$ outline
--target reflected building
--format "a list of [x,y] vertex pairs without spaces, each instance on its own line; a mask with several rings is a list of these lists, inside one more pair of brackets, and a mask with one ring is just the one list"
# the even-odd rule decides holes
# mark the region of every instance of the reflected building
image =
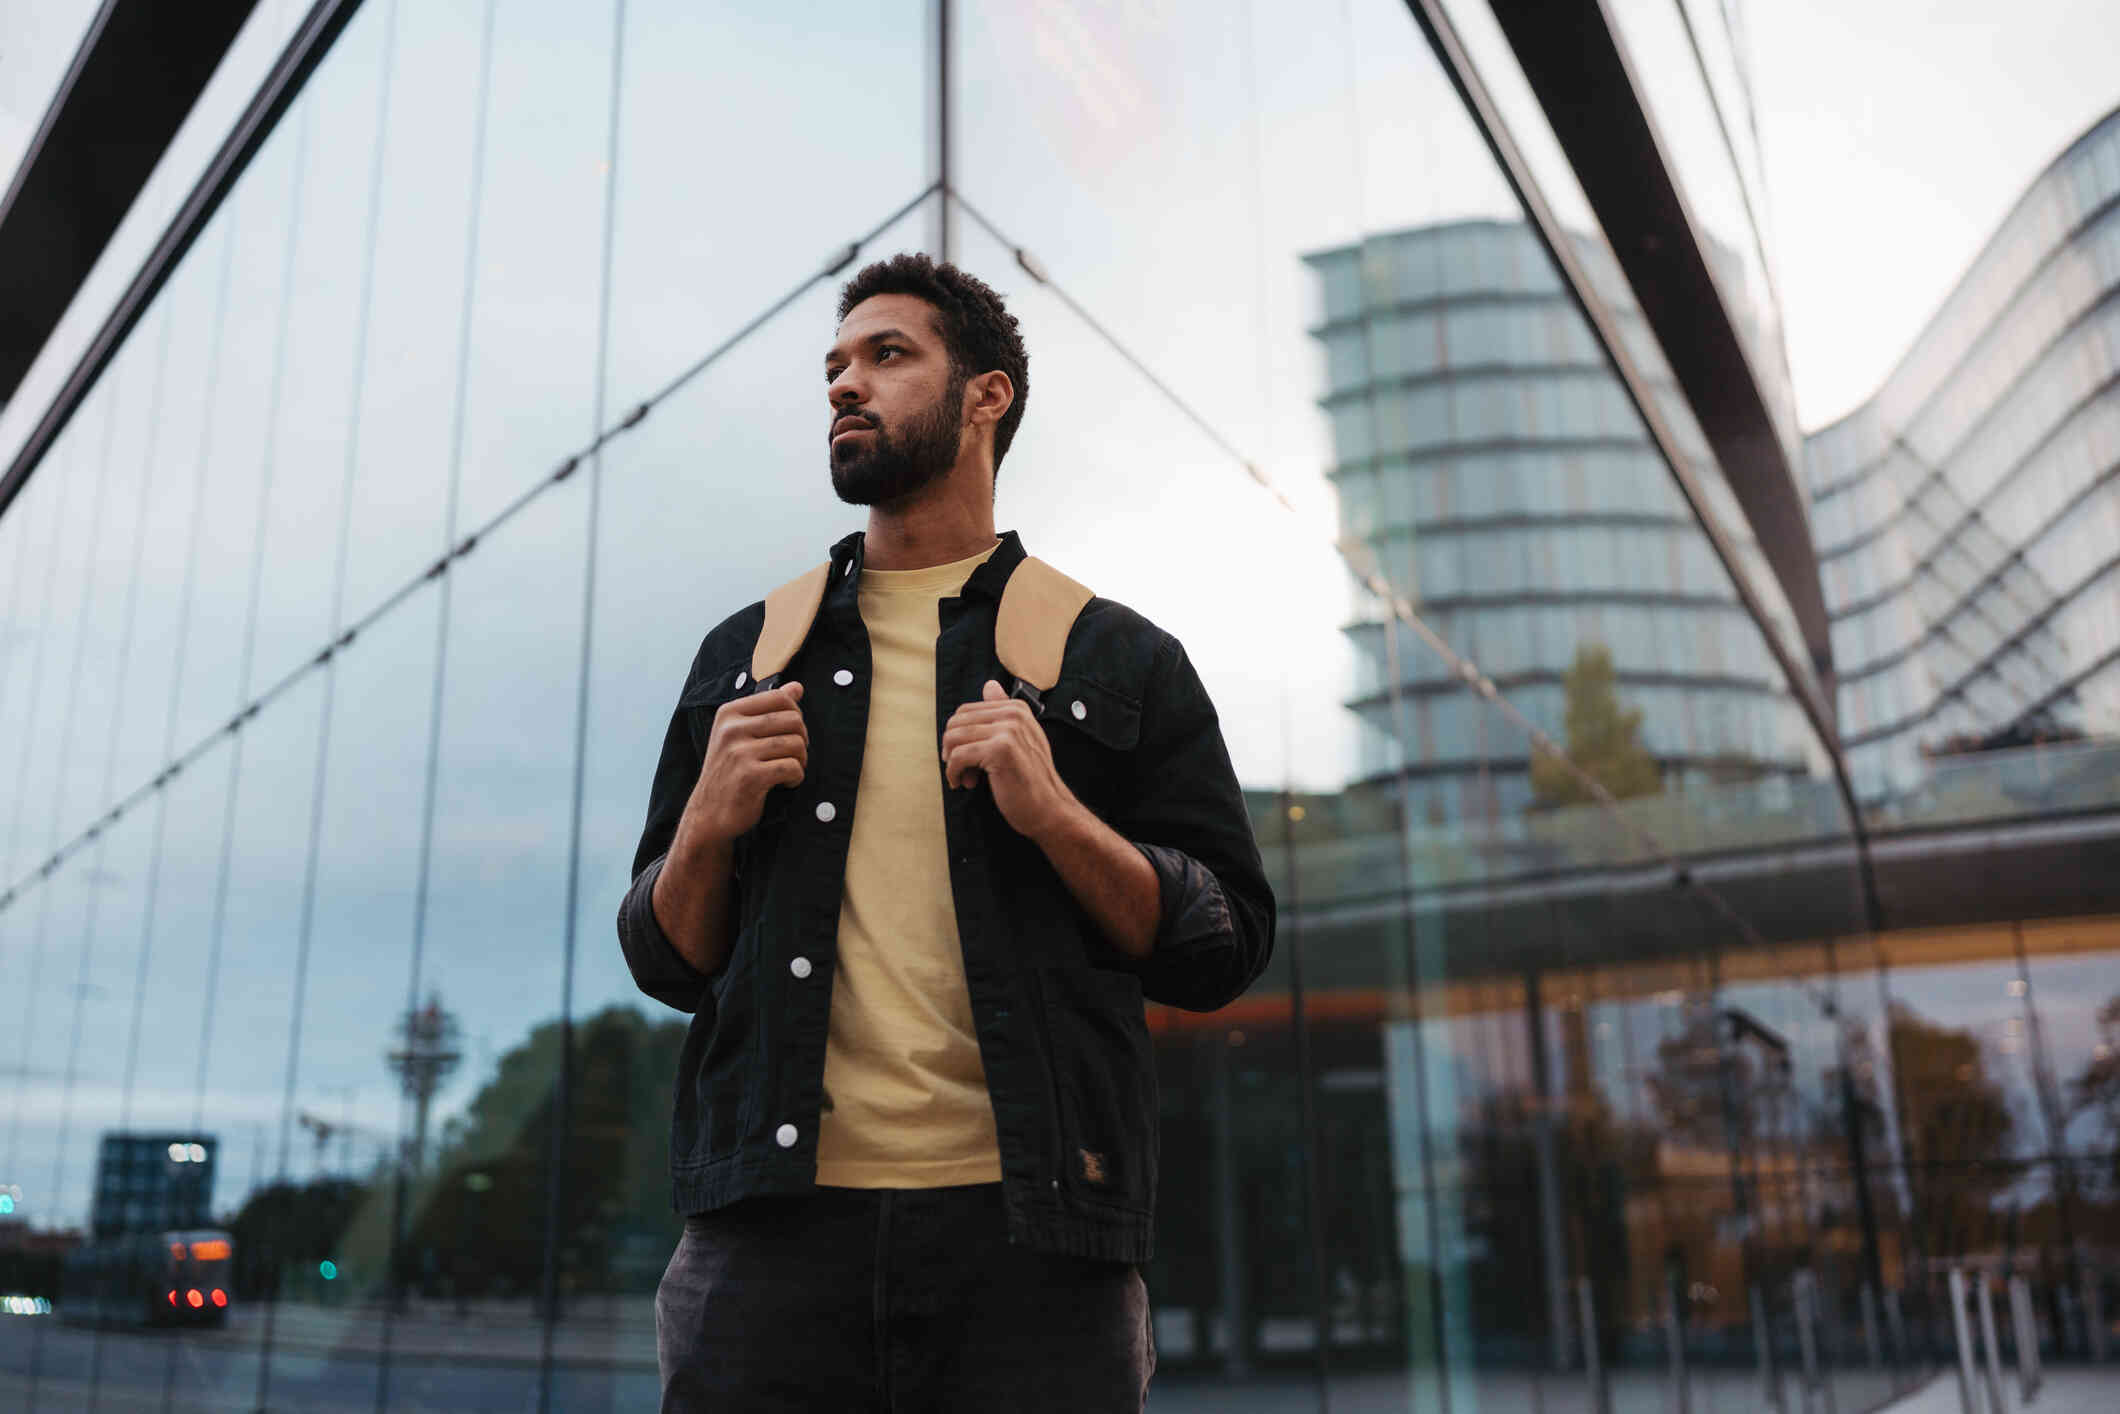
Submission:
[[[1641,712],[1645,747],[1669,788],[1811,774],[1801,719],[1772,660],[1575,300],[1529,225],[1480,219],[1395,231],[1305,257],[1318,281],[1323,320],[1312,332],[1322,345],[1342,535],[1364,542],[1390,582],[1459,653],[1479,666],[1535,724],[1559,740],[1567,736],[1566,676],[1580,651],[1598,645],[1609,653],[1618,702]],[[1358,693],[1349,704],[1368,728],[1361,772],[1371,778],[1404,762],[1410,817],[1442,830],[1516,818],[1536,802],[1527,742],[1515,733],[1488,735],[1489,715],[1441,658],[1388,643],[1384,618],[1362,618],[1348,629],[1360,652]],[[1626,340],[1647,338],[1624,281],[1608,270],[1598,283]],[[1594,242],[1578,241],[1579,259],[1600,262]]]
[[214,1174],[220,1144],[213,1136],[187,1133],[164,1134],[107,1134],[101,1137],[97,1153],[90,1232],[97,1239],[135,1233],[211,1226]]
[[1844,746],[1862,795],[1881,804],[1922,789],[1931,759],[2112,735],[2120,725],[2120,485],[2112,475],[2120,457],[2120,320],[2112,301],[2120,280],[2120,112],[2085,131],[2028,188],[1876,394],[1858,409],[1807,439],[1804,463],[1833,630]]

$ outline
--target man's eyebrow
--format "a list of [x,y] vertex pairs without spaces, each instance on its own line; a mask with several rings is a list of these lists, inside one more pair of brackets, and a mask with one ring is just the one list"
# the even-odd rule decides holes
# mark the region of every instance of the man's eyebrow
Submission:
[[[874,331],[862,336],[857,343],[873,346],[879,342],[896,340],[904,341],[909,338],[902,330],[892,327]],[[835,344],[824,356],[824,361],[828,364],[835,358],[843,355],[839,345]]]

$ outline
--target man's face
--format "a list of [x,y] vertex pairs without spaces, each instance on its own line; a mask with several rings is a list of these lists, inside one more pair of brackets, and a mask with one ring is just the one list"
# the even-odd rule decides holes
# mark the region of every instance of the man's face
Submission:
[[914,295],[890,294],[871,297],[850,310],[825,358],[831,408],[828,437],[832,483],[841,500],[858,505],[887,505],[904,499],[946,476],[955,462],[961,441],[964,380],[954,377],[945,345],[935,326],[934,308]]

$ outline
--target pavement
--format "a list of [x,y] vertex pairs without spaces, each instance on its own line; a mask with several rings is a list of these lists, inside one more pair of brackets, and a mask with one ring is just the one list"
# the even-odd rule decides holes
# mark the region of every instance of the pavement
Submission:
[[[2014,1371],[2004,1370],[2003,1405],[2000,1410],[1987,1410],[1981,1394],[1976,1392],[1972,1414],[2120,1414],[2120,1368],[2110,1367],[2102,1369],[2066,1368],[2047,1370],[2042,1385],[2030,1402],[2025,1402]],[[1884,1414],[1965,1414],[1956,1373],[1947,1371],[1910,1396],[1890,1406]]]
[[[527,1414],[537,1408],[545,1331],[521,1302],[458,1309],[446,1304],[419,1305],[386,1321],[380,1309],[283,1305],[273,1313],[270,1359],[260,1359],[265,1337],[263,1309],[242,1309],[219,1331],[91,1330],[44,1318],[0,1319],[0,1412],[34,1414],[203,1414],[207,1411],[302,1411],[306,1414],[372,1414],[378,1407],[418,1414]],[[553,1330],[551,1408],[568,1414],[653,1409],[658,1401],[650,1297],[583,1301]],[[1171,1370],[1153,1381],[1147,1407],[1155,1414],[1277,1414],[1321,1408],[1321,1388],[1314,1374],[1270,1372],[1237,1379]],[[1447,1381],[1449,1414],[1595,1414],[1587,1382],[1576,1375],[1467,1371]],[[1834,1373],[1831,1402],[1805,1402],[1793,1376],[1784,1384],[1782,1414],[1961,1414],[1955,1376],[1948,1372],[1895,1401],[1886,1375],[1857,1369]],[[1334,1414],[1408,1414],[1445,1408],[1434,1378],[1386,1371],[1336,1373],[1322,1391]],[[2050,1370],[2037,1400],[2026,1406],[2010,1377],[2003,1409],[1973,1414],[2120,1414],[2120,1368]],[[1686,1414],[1758,1414],[1767,1403],[1757,1378],[1742,1371],[1694,1369],[1688,1379]],[[1609,1414],[1676,1414],[1680,1407],[1661,1370],[1621,1370],[1609,1381]]]

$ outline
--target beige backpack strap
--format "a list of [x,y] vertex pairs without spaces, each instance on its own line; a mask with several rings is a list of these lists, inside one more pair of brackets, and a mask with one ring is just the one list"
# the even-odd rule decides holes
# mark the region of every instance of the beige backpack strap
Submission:
[[1044,694],[1057,682],[1069,633],[1080,612],[1094,596],[1091,590],[1036,557],[1026,557],[1015,569],[1006,583],[996,619],[996,651],[1002,665],[1016,680],[1011,696],[1024,698],[1042,716]]
[[805,640],[822,602],[831,567],[827,562],[770,592],[766,597],[764,624],[754,648],[750,669],[755,691],[762,691],[778,685],[777,681]]

